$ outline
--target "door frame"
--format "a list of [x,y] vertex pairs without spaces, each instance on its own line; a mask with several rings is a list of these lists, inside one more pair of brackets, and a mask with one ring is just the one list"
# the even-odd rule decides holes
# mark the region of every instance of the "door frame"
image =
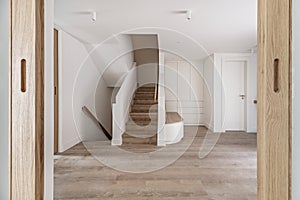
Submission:
[[57,29],[54,29],[54,56],[53,54],[54,60],[54,103],[54,154],[58,153],[59,151],[59,95],[60,97],[58,90],[59,92],[59,45],[58,41],[59,33]]
[[[44,157],[44,117],[44,98],[45,86],[49,91],[49,83],[45,81],[44,72],[45,68],[44,63],[44,31],[49,29],[44,27],[44,1],[32,0],[25,1],[17,0],[11,0],[11,6],[10,10],[11,14],[10,54],[11,58],[10,67],[10,189],[10,199],[16,200],[21,199],[44,199],[44,168],[48,168],[44,163],[48,164],[47,160],[53,157]],[[292,126],[291,119],[292,115],[291,88],[292,78],[291,61],[292,51],[291,47],[292,15],[292,0],[258,0],[258,61],[258,95],[258,190],[258,200],[280,200],[291,199],[291,170]],[[270,94],[270,88],[274,80],[267,76],[273,68],[273,60],[270,56],[276,54],[284,65],[280,67],[280,75],[282,91],[286,95],[278,94]],[[27,87],[26,95],[20,92],[21,76]],[[20,64],[22,57],[26,59],[25,73],[20,73]],[[276,113],[271,113],[265,108],[271,105],[276,107]],[[269,38],[276,42],[275,47],[272,46],[267,50]],[[279,123],[274,133],[271,125],[274,121]],[[52,100],[46,99],[46,103],[53,103],[53,95],[50,96]],[[280,152],[275,150],[274,145],[282,147]],[[48,56],[53,57],[53,53],[46,52]],[[275,118],[278,114],[285,118]],[[26,151],[26,159],[24,160],[24,153]],[[273,30],[270,35],[269,29]],[[51,68],[54,66],[46,66]]]

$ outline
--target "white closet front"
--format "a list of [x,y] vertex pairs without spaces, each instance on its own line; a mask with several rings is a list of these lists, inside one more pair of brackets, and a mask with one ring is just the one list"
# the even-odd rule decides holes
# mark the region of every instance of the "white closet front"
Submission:
[[196,125],[203,124],[203,94],[204,84],[202,76],[203,72],[203,66],[195,66],[185,61],[166,61],[165,66],[165,84],[166,112],[178,112],[184,119],[184,123],[187,125]]

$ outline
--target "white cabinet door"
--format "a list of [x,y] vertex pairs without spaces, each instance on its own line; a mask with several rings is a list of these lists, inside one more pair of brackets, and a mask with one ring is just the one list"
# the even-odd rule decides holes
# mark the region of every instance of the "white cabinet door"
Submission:
[[178,107],[177,102],[178,101],[166,101],[166,111],[169,112],[178,112],[178,108],[176,107]]
[[191,69],[191,100],[198,101],[199,101],[203,100],[203,92],[204,88],[203,83],[202,73],[201,69],[196,68],[192,66]]
[[190,86],[191,80],[191,67],[189,63],[185,62],[178,62],[178,90],[179,100],[181,101],[186,100],[190,100],[191,98],[191,84]]
[[204,82],[202,76],[203,68],[194,68],[190,63],[183,61],[170,61],[165,63],[165,84],[166,88],[165,92],[166,98],[166,112],[178,112],[184,119],[184,123],[188,125],[201,124],[203,123],[203,88]]
[[177,75],[178,71],[177,66],[177,62],[166,62],[165,67],[165,97],[166,101],[170,101],[177,100],[178,96],[178,87],[177,89],[178,81],[178,77]]

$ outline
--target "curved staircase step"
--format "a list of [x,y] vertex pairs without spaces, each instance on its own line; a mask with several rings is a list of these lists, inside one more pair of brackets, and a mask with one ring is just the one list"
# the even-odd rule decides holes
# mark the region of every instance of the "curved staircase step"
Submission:
[[122,143],[125,144],[152,144],[156,145],[157,141],[157,135],[155,135],[151,137],[146,138],[140,137],[135,137],[126,133],[124,133],[123,136],[122,141],[123,139]]

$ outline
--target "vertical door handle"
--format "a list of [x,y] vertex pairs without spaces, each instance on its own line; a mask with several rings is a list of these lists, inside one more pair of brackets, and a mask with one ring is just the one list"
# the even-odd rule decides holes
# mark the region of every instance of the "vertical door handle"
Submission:
[[21,89],[21,92],[24,92],[22,93],[26,92],[26,61],[27,60],[23,59],[21,61],[21,68],[20,77],[21,75],[20,79],[21,78],[20,82],[21,86],[20,85]]
[[273,89],[275,93],[279,93],[280,89],[279,88],[279,59],[277,58],[275,59],[274,60],[274,67],[273,65],[274,69],[274,82]]

